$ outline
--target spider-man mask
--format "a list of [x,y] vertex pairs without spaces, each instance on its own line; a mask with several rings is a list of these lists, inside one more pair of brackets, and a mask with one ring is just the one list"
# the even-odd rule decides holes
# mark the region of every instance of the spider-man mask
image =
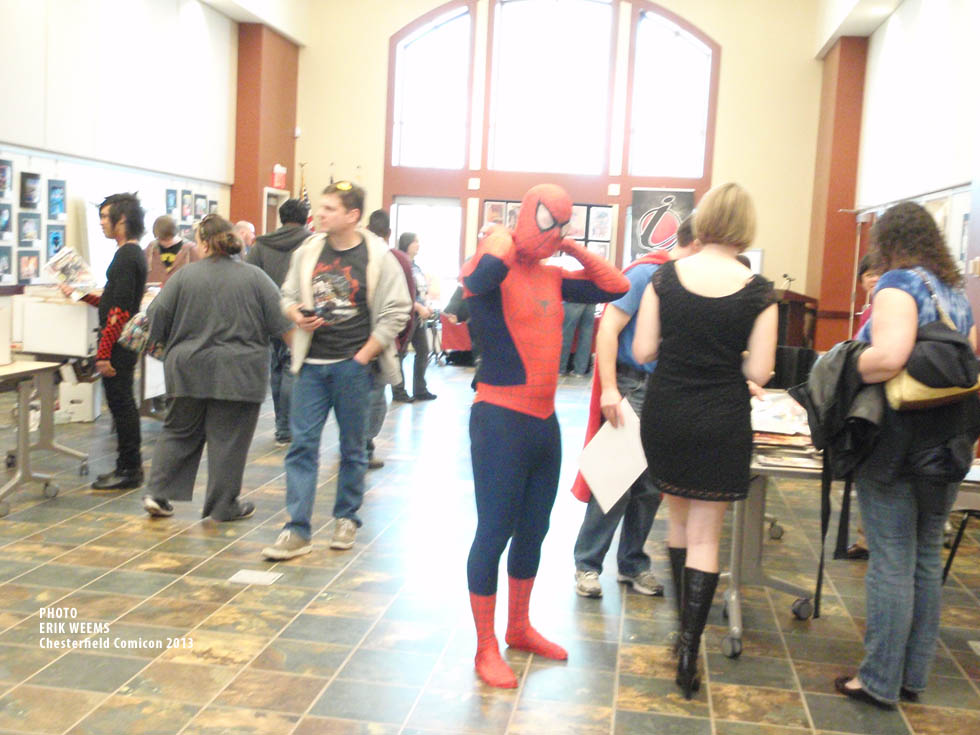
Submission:
[[568,194],[560,186],[549,184],[541,184],[531,188],[524,196],[513,236],[517,251],[517,257],[526,261],[536,261],[549,257],[556,251],[568,228],[572,210],[572,202]]

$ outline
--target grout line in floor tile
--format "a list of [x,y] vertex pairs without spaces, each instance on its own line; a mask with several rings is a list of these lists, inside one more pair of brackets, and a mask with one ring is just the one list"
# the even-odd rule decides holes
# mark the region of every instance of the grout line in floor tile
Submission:
[[[386,530],[398,520],[394,519],[378,534],[359,551],[351,557],[350,561],[338,570],[328,582],[317,591],[315,595],[280,628],[279,632],[275,635],[247,662],[237,669],[236,675],[223,686],[206,704],[199,708],[198,712],[178,731],[177,735],[181,734],[196,718],[216,701],[232,682],[258,658],[263,654],[277,637],[284,631],[325,591],[359,558],[363,555]],[[337,677],[337,676],[369,634],[374,630],[384,613],[382,612],[361,638],[323,687],[297,721],[297,727],[323,693]],[[270,569],[276,569],[283,561],[270,565]],[[195,630],[208,618],[205,618],[188,632]],[[394,599],[385,608],[386,612]]]

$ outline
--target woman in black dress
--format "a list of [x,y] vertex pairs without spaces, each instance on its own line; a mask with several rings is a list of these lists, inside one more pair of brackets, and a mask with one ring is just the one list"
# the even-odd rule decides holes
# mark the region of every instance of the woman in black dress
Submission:
[[736,184],[725,184],[706,193],[695,214],[694,230],[704,249],[682,261],[672,261],[658,268],[644,294],[637,319],[634,353],[638,363],[658,359],[656,370],[650,378],[641,418],[641,436],[651,475],[667,497],[670,516],[668,546],[681,625],[677,681],[688,699],[698,689],[697,660],[699,643],[717,583],[719,539],[727,503],[747,496],[752,446],[748,380],[763,385],[770,379],[775,361],[777,315],[770,282],[741,265],[735,257],[751,243],[755,230],[755,212],[749,195]]

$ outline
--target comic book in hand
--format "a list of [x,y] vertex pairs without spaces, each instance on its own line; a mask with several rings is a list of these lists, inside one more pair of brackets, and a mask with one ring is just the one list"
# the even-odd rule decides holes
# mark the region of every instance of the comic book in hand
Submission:
[[65,247],[48,260],[44,267],[44,274],[47,279],[59,284],[67,285],[83,295],[95,289],[97,285],[90,267],[74,249]]

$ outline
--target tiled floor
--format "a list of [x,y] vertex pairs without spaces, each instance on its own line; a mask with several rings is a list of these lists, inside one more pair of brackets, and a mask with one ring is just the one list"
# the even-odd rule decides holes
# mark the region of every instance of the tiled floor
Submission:
[[[259,510],[246,522],[216,526],[198,520],[201,499],[180,506],[173,519],[149,520],[140,508],[140,493],[108,494],[88,491],[73,462],[56,456],[40,459],[41,467],[56,472],[62,494],[48,501],[32,486],[12,497],[13,511],[0,525],[0,734],[229,733],[384,735],[399,733],[632,733],[730,735],[816,733],[980,733],[980,659],[969,643],[980,638],[980,527],[968,534],[946,589],[942,639],[933,679],[921,702],[886,714],[834,694],[831,679],[853,668],[862,655],[863,563],[831,561],[822,618],[801,622],[790,614],[791,597],[759,588],[746,588],[744,653],[735,661],[718,652],[725,631],[720,604],[713,609],[704,657],[707,681],[694,701],[684,701],[674,683],[668,636],[675,626],[672,601],[628,593],[616,583],[614,557],[602,576],[605,595],[601,600],[584,600],[573,592],[571,550],[584,508],[567,493],[585,421],[586,382],[562,382],[557,403],[565,439],[564,472],[531,608],[535,625],[569,649],[569,661],[559,664],[508,650],[505,655],[520,675],[520,689],[500,692],[479,684],[472,670],[474,640],[465,586],[465,560],[475,523],[467,435],[470,370],[452,367],[430,368],[430,383],[440,399],[420,405],[395,404],[378,446],[387,466],[369,474],[363,527],[353,551],[335,553],[326,548],[337,462],[336,427],[326,432],[315,521],[321,525],[313,554],[278,566],[262,562],[258,551],[277,536],[283,517],[283,454],[272,441],[271,403],[266,405],[250,454],[245,492]],[[767,541],[766,568],[787,579],[813,584],[819,500],[814,482],[779,482],[768,506],[787,530],[781,541]],[[108,417],[94,424],[60,427],[61,442],[91,452],[93,475],[112,466]],[[93,636],[108,647],[59,651],[41,647],[41,638],[82,641],[86,634],[41,634],[40,623],[83,621],[109,628]],[[276,570],[284,574],[273,586],[240,586],[226,580],[239,569]],[[654,526],[648,548],[668,589],[664,512]],[[71,608],[77,620],[40,620],[41,608]],[[160,427],[144,419],[144,441],[151,446]],[[9,427],[0,438],[10,446]]]

